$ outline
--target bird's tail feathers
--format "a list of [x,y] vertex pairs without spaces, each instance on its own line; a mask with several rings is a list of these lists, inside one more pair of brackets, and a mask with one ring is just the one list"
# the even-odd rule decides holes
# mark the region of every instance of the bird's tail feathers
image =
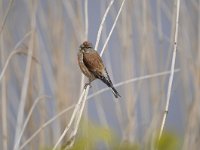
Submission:
[[117,98],[122,97],[120,95],[114,87],[112,86],[111,88],[113,93],[116,99]]
[[110,79],[109,75],[108,74],[106,70],[106,76],[99,76],[98,78],[103,81],[106,85],[112,89],[112,93],[114,94],[115,98],[122,97],[120,95],[114,87],[111,80]]

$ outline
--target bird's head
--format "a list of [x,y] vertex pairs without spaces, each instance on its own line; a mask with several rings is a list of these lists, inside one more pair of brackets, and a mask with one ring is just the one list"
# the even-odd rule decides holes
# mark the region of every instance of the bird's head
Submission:
[[82,51],[86,51],[90,48],[93,48],[92,42],[91,44],[89,41],[84,41],[80,46],[80,50]]

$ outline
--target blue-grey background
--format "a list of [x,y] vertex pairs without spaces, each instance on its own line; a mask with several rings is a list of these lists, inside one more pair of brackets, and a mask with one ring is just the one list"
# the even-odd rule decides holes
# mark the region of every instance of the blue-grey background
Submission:
[[[23,41],[17,49],[24,54],[15,54],[11,59],[6,70],[4,77],[0,83],[0,104],[1,108],[0,123],[0,149],[4,149],[7,144],[8,149],[12,149],[14,144],[17,125],[17,119],[24,81],[27,62],[27,55],[29,50],[33,49],[33,57],[27,89],[27,95],[25,99],[24,115],[23,119],[24,121],[35,100],[42,95],[49,95],[51,99],[41,100],[35,108],[24,133],[20,145],[24,143],[41,125],[64,109],[76,103],[80,95],[81,80],[82,75],[77,64],[77,53],[79,45],[86,40],[90,40],[95,46],[98,30],[105,11],[111,0],[88,0],[88,35],[85,34],[85,0],[35,0],[31,1],[23,0],[0,0],[0,22],[2,29],[0,35],[1,65],[0,70],[2,71],[8,56],[13,52],[15,47],[24,37],[27,33],[32,32]],[[114,30],[111,36],[105,51],[102,57],[113,82],[117,83],[143,76],[170,70],[173,48],[174,35],[175,31],[176,3],[174,0],[126,0]],[[88,100],[83,117],[101,126],[105,126],[111,129],[116,134],[120,141],[127,141],[144,145],[158,134],[166,103],[169,74],[142,80],[122,85],[117,88],[122,97],[117,101],[113,96],[111,91],[107,91]],[[200,82],[199,19],[199,0],[181,0],[180,5],[180,18],[179,23],[178,46],[175,68],[181,70],[174,74],[169,111],[164,130],[174,133],[180,138],[180,149],[196,149],[200,144],[199,128],[200,118],[199,98]],[[38,149],[44,147],[53,147],[66,125],[67,125],[72,114],[72,109],[41,131],[24,149]],[[121,0],[115,0],[106,18],[97,52],[101,52],[103,46],[113,24],[122,2]],[[89,95],[93,94],[106,86],[98,80],[92,82],[92,88],[90,88]],[[5,21],[5,25],[2,26],[7,10],[9,10]]]

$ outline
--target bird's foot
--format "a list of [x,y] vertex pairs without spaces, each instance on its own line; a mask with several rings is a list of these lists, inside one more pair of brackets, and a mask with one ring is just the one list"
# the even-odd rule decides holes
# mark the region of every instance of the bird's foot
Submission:
[[85,83],[84,88],[85,90],[87,87],[88,85],[91,89],[92,85],[91,87],[91,82],[87,82],[89,83]]

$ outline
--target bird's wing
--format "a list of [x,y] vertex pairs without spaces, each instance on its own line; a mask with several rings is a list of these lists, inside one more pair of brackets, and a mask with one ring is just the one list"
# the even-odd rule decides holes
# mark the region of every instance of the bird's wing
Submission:
[[108,74],[101,58],[97,52],[95,51],[91,51],[88,53],[84,53],[83,57],[83,61],[85,65],[88,69],[95,77],[100,79],[101,80],[110,87],[112,87],[112,83]]
[[83,57],[83,61],[88,70],[94,74],[94,77],[95,75],[98,79],[101,76],[103,76],[105,71],[105,68],[102,60],[98,53],[94,50],[87,53],[84,53]]

